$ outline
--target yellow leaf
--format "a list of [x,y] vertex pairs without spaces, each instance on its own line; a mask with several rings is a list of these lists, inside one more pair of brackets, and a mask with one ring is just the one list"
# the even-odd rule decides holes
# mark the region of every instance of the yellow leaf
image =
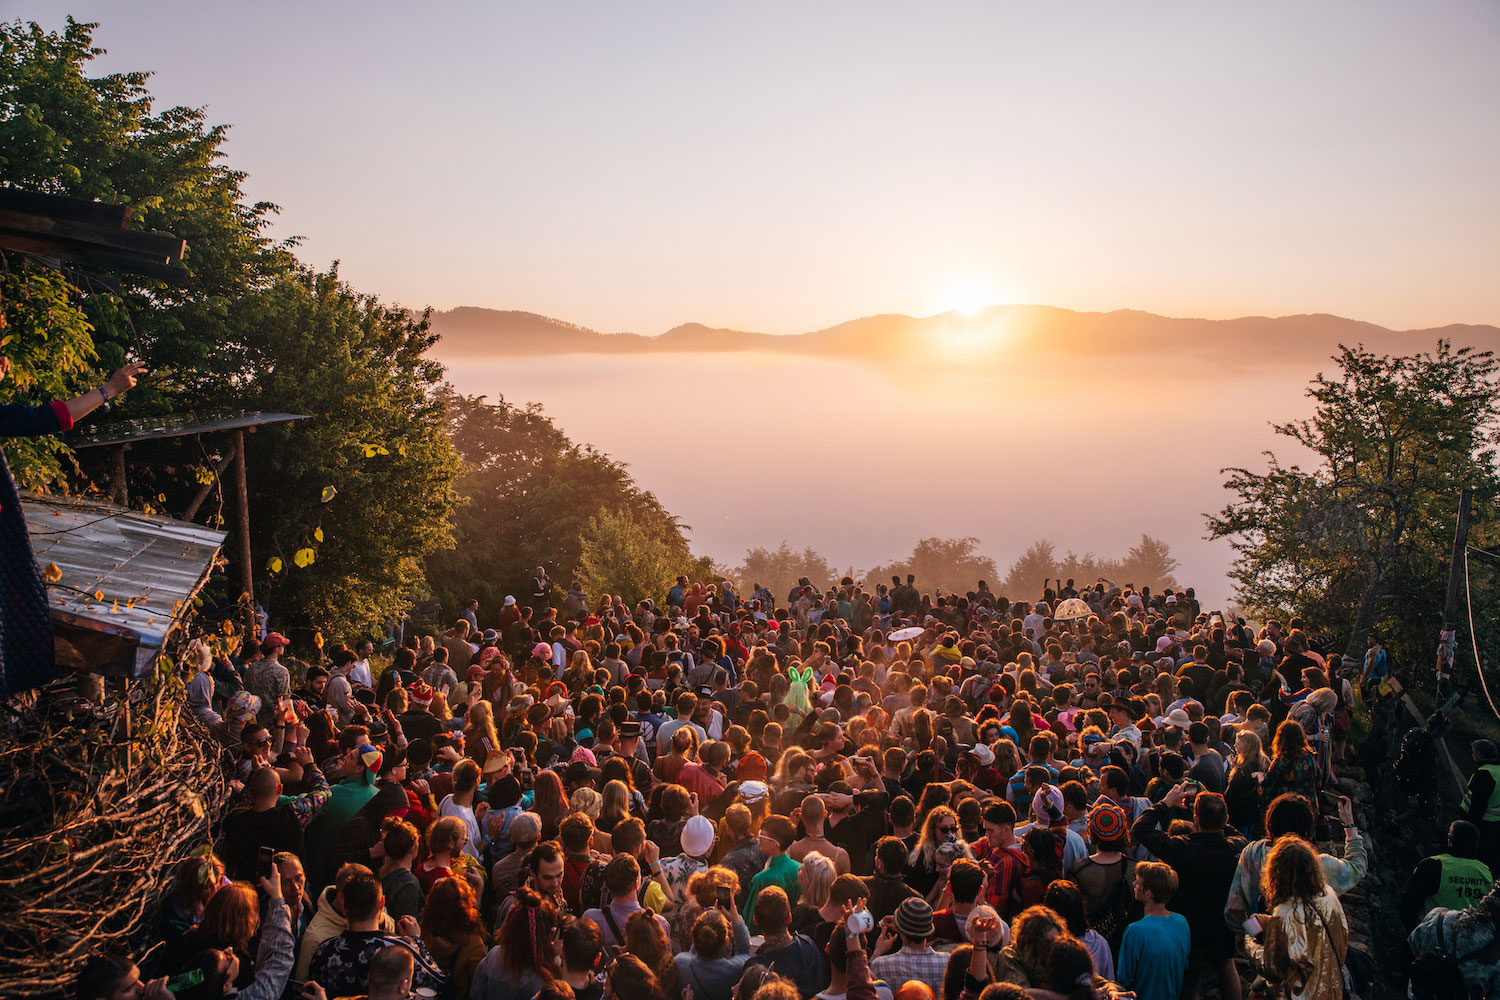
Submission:
[[102,601],[104,598],[104,594],[102,590],[97,590],[92,594],[93,598],[97,601]]
[[304,548],[297,551],[294,555],[294,564],[300,568],[304,568],[312,564],[315,560],[315,554],[313,548]]
[[324,541],[324,534],[321,527],[316,527],[313,533],[314,540],[320,543]]
[[158,502],[163,504],[167,501],[164,493],[159,493],[157,499]]
[[363,453],[366,458],[374,457],[378,451],[378,447],[374,445],[363,445]]
[[63,574],[61,568],[54,562],[49,562],[44,571],[44,577],[49,582],[57,582],[61,580]]
[[401,457],[405,457],[407,453],[407,449],[405,443],[403,443],[398,445],[397,452]]
[[324,639],[320,631],[314,633],[313,641],[317,648],[322,649],[324,645]]
[[279,557],[273,556],[268,561],[268,568],[271,574],[275,574],[280,573],[283,567],[283,560]]
[[376,446],[375,450],[377,455],[385,456],[389,456],[389,451],[386,447],[382,446]]
[[231,636],[235,634],[236,630],[236,624],[230,619],[225,619],[221,624],[221,631],[227,636]]
[[119,603],[117,599],[113,601],[111,611],[113,613],[119,613]]
[[338,492],[335,486],[330,485],[323,488],[321,496],[321,502],[326,503],[330,502]]

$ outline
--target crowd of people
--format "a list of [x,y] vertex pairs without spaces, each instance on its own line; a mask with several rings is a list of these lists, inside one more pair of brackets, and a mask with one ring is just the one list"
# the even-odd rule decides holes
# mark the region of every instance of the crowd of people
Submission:
[[[1279,996],[1307,1000],[1345,996],[1350,926],[1340,901],[1367,873],[1367,846],[1339,782],[1354,710],[1391,670],[1378,644],[1359,662],[1326,651],[1300,619],[1261,625],[1202,609],[1193,592],[1051,580],[1036,600],[1013,601],[980,584],[966,596],[921,594],[910,577],[868,590],[847,578],[823,590],[806,578],[786,595],[682,580],[658,600],[591,599],[575,585],[555,608],[541,568],[531,587],[496,610],[470,605],[442,635],[408,637],[386,660],[364,639],[322,650],[315,664],[287,656],[287,639],[272,631],[231,659],[194,646],[187,706],[221,748],[235,794],[211,847],[179,862],[141,956],[98,955],[80,973],[77,1000],[244,1000],[441,997],[457,1000],[983,1000]],[[1489,745],[1444,853],[1418,866],[1401,904],[1422,978],[1500,996],[1494,938],[1500,899],[1491,879],[1500,824],[1500,762]]]

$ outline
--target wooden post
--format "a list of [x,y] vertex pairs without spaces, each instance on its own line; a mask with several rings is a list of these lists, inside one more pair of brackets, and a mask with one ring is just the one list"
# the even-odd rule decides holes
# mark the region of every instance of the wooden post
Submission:
[[238,446],[232,445],[213,469],[213,477],[209,482],[202,485],[182,515],[182,520],[193,521],[198,511],[226,470],[233,461],[238,453]]
[[115,502],[121,506],[128,506],[128,495],[125,454],[128,444],[120,444],[113,450],[113,464],[110,487],[111,495]]
[[1450,564],[1450,576],[1446,598],[1436,666],[1437,680],[1438,707],[1444,707],[1452,692],[1451,676],[1456,660],[1456,639],[1459,589],[1462,583],[1473,489],[1465,488],[1461,492],[1457,523]]
[[236,503],[236,532],[239,537],[239,558],[242,589],[248,600],[245,615],[245,635],[255,638],[255,627],[253,573],[249,527],[248,494],[246,475],[244,429],[236,429],[234,433],[233,462]]

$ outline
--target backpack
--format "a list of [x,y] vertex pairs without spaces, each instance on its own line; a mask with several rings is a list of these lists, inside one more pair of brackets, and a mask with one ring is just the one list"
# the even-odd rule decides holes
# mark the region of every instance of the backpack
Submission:
[[1413,961],[1409,970],[1411,995],[1418,1000],[1448,1000],[1470,996],[1460,968],[1461,961],[1471,956],[1460,957],[1451,952],[1444,940],[1444,921],[1440,918],[1436,921],[1437,939],[1437,950],[1425,952]]

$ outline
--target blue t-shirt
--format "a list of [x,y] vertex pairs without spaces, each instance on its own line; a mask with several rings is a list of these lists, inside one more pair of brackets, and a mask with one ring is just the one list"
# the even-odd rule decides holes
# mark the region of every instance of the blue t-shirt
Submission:
[[1135,991],[1139,1000],[1178,1000],[1181,992],[1191,944],[1189,922],[1179,913],[1169,913],[1165,916],[1145,916],[1127,927],[1121,945],[1116,971],[1118,982],[1127,989]]

